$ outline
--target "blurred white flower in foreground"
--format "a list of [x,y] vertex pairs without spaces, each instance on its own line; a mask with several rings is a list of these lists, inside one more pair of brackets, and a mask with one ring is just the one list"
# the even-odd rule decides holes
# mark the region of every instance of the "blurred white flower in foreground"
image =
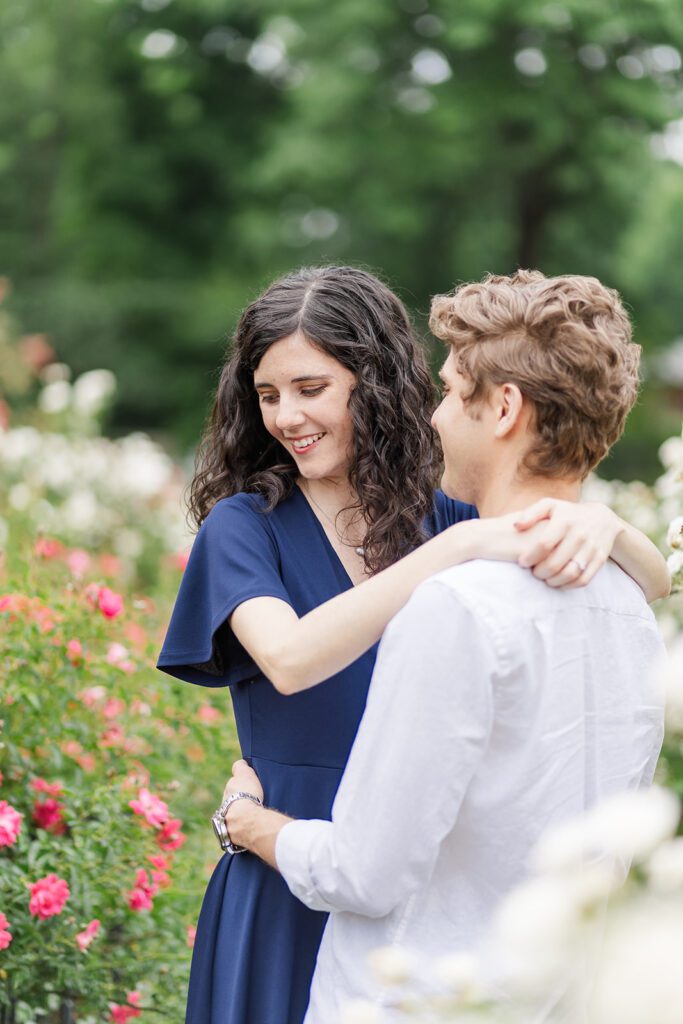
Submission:
[[661,669],[661,673],[665,694],[665,718],[667,730],[671,735],[683,736],[683,636],[679,635],[669,648],[667,656]]
[[396,985],[404,983],[412,977],[416,966],[414,957],[404,948],[399,946],[386,946],[372,951],[368,958],[370,967],[378,981],[385,985]]
[[683,1017],[683,907],[682,901],[666,902],[644,894],[633,903],[619,908],[610,921],[604,937],[591,1002],[591,1024],[681,1024]]
[[[660,846],[646,863],[645,868],[651,888],[658,893],[664,894],[679,891],[683,896],[683,837],[676,837]],[[683,919],[680,925],[683,929]]]
[[680,809],[677,797],[669,790],[659,786],[615,795],[604,800],[587,813],[572,819],[548,831],[539,842],[533,855],[533,866],[542,872],[582,869],[597,857],[616,858],[630,867],[631,861],[642,862],[662,842],[675,833],[680,816]]
[[340,1024],[386,1024],[386,1017],[382,1010],[374,1003],[364,1000],[355,1000],[348,1003],[342,1012],[340,1020]]

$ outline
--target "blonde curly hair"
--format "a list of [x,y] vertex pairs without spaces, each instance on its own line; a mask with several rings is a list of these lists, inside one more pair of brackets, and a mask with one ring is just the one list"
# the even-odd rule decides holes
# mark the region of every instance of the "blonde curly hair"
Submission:
[[459,371],[470,384],[463,398],[467,406],[485,401],[491,387],[513,382],[533,405],[536,437],[522,464],[524,469],[534,475],[583,479],[605,456],[622,433],[627,416],[638,395],[640,347],[631,340],[631,324],[618,293],[602,285],[596,278],[574,275],[547,277],[538,271],[520,270],[509,276],[487,275],[481,283],[462,284],[450,294],[433,298],[429,323],[432,333],[452,347]]

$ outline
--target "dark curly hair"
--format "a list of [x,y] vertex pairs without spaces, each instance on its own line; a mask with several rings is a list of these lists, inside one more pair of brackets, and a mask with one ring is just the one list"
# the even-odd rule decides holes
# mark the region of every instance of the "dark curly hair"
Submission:
[[242,491],[264,495],[269,511],[292,492],[298,473],[294,460],[263,425],[252,374],[271,345],[297,331],[356,375],[356,381],[349,398],[354,440],[349,479],[359,501],[354,507],[368,523],[364,544],[366,567],[371,574],[388,566],[426,539],[422,521],[431,512],[436,475],[435,438],[429,421],[435,398],[434,387],[421,346],[417,343],[406,308],[386,285],[369,272],[344,265],[303,268],[276,281],[244,311],[235,331],[233,349],[222,370],[210,418],[198,450],[194,478],[190,487],[189,514],[199,526],[219,499]]

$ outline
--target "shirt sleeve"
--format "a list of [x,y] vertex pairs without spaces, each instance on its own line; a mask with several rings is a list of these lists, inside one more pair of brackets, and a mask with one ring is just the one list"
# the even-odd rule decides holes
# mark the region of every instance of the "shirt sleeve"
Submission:
[[403,610],[391,621],[382,640],[366,709],[332,810],[332,821],[295,821],[282,828],[276,843],[276,862],[292,893],[313,910],[346,911],[372,916],[385,916],[428,879],[434,867],[442,841],[453,828],[466,790],[488,743],[492,720],[492,681],[496,670],[493,644],[479,618],[462,603],[453,589],[435,579],[420,586]]
[[291,603],[281,578],[279,553],[265,516],[252,496],[241,494],[217,503],[204,521],[195,539],[179,590],[157,666],[161,670],[189,682],[212,687],[234,684],[259,674],[259,669],[234,635],[228,620],[238,605],[251,598],[269,596]]

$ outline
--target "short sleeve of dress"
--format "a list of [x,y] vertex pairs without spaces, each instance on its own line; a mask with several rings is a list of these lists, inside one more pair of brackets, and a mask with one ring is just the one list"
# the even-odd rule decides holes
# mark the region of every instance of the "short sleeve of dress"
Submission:
[[476,507],[448,497],[441,491],[437,490],[434,495],[434,511],[433,518],[434,536],[449,527],[465,520],[478,518],[478,512]]
[[157,664],[158,669],[191,683],[213,687],[232,685],[258,674],[259,669],[234,635],[228,621],[234,610],[244,601],[257,597],[274,597],[291,603],[281,578],[279,553],[259,498],[253,495],[239,494],[218,502],[204,521],[195,539],[179,590],[163,646]]

